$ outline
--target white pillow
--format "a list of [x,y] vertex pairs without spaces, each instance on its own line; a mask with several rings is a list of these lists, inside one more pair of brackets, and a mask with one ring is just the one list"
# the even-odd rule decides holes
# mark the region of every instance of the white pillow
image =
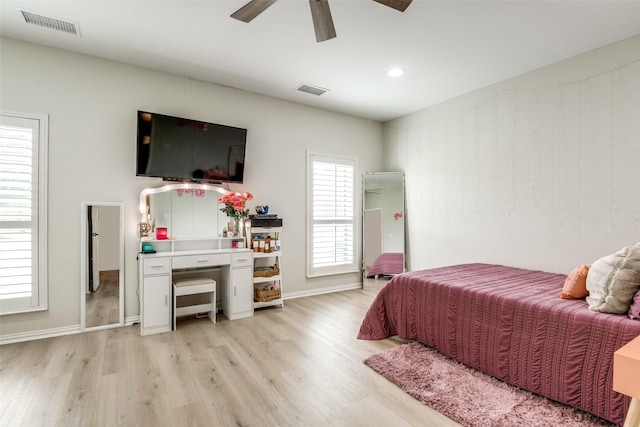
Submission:
[[633,246],[626,247],[615,253],[599,259],[593,263],[587,275],[587,288],[589,295],[586,299],[590,310],[600,312],[618,314],[623,314],[627,313],[632,302],[635,294],[640,288],[640,241]]

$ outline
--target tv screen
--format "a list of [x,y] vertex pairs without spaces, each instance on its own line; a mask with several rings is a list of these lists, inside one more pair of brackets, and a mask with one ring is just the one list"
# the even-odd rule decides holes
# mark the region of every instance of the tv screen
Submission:
[[245,129],[142,111],[138,111],[137,124],[137,176],[160,177],[166,180],[179,181],[191,181],[212,183],[225,182],[242,183],[243,179],[247,129]]

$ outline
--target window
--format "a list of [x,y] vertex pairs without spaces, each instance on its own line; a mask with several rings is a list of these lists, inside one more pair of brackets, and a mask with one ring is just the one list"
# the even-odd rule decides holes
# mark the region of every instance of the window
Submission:
[[46,235],[46,205],[47,125],[47,116],[40,116],[17,113],[1,112],[0,117],[0,314],[7,314],[47,309]]
[[308,223],[307,227],[308,239],[307,273],[309,277],[352,272],[357,272],[354,249],[355,218],[354,214],[355,196],[355,179],[356,161],[351,159],[338,158],[308,154],[307,163],[308,209]]

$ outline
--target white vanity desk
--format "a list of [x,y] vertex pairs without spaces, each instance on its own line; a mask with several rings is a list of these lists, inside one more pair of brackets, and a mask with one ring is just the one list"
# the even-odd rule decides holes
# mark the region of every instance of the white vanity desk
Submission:
[[138,276],[140,295],[141,335],[146,335],[171,331],[173,322],[172,276],[176,274],[202,272],[205,276],[207,271],[220,270],[219,289],[223,315],[232,320],[253,316],[252,251],[246,248],[238,249],[231,247],[234,240],[244,241],[243,238],[230,239],[226,238],[207,238],[203,239],[151,240],[140,241],[142,243],[151,243],[157,252],[148,254],[138,253]]

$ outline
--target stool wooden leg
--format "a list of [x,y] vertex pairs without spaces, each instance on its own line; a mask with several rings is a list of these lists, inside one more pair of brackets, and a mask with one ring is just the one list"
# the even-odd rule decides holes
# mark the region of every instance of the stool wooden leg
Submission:
[[624,427],[640,427],[640,400],[636,398],[632,398],[631,403],[626,416],[624,424]]

